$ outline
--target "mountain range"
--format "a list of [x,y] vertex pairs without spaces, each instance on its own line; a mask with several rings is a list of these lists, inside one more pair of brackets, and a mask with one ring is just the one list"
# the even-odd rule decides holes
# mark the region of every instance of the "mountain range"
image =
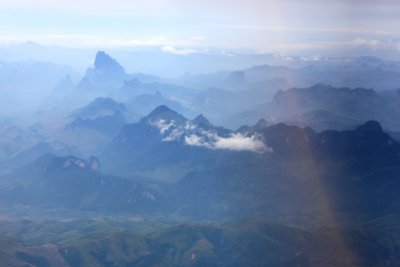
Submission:
[[[269,59],[251,67],[243,67],[210,73],[187,74],[166,78],[140,72],[130,73],[126,58],[112,51],[117,60],[103,51],[98,51],[91,66],[78,79],[70,68],[49,63],[35,63],[27,69],[26,80],[20,64],[15,65],[15,75],[9,81],[2,73],[11,73],[9,62],[0,67],[0,90],[15,85],[22,97],[16,102],[4,100],[5,104],[16,107],[31,98],[22,87],[44,85],[42,93],[31,97],[37,107],[19,113],[2,113],[0,119],[0,266],[306,266],[399,266],[399,255],[400,171],[399,79],[400,63],[372,58],[312,58],[260,56]],[[191,55],[186,63],[182,56],[177,62],[187,64],[201,62],[204,55]],[[224,61],[211,63],[209,71],[214,71],[217,65],[226,66]],[[211,51],[206,58],[225,59]],[[245,59],[232,54],[232,62]],[[49,67],[48,79],[40,82]],[[33,44],[25,44],[32,49],[39,49]],[[51,82],[55,88],[50,92],[48,87]]]
[[[194,75],[187,74],[175,79],[167,79],[140,73],[128,74],[116,60],[103,51],[98,51],[93,66],[88,68],[84,76],[79,83],[72,86],[68,79],[63,79],[54,90],[54,95],[62,95],[61,101],[52,98],[57,105],[77,108],[84,105],[98,97],[110,97],[125,104],[133,113],[143,116],[159,105],[167,105],[173,107],[189,117],[201,112],[212,121],[230,128],[235,128],[245,124],[255,123],[261,116],[268,120],[272,117],[276,120],[286,119],[291,122],[303,119],[293,117],[293,113],[305,117],[305,124],[310,123],[318,130],[328,129],[332,125],[338,129],[348,129],[369,119],[383,120],[391,108],[395,109],[398,101],[387,95],[395,91],[399,83],[399,64],[374,58],[356,58],[345,60],[326,60],[316,61],[298,68],[286,66],[277,66],[261,65],[246,69]],[[321,94],[321,98],[314,96],[314,106],[310,107],[301,106],[300,115],[293,110],[293,103],[283,103],[285,97],[294,97],[300,90],[304,95],[307,88]],[[339,110],[343,106],[352,105],[348,102],[357,97],[363,97],[367,101],[375,101],[369,113],[375,116],[365,119],[364,110],[356,110],[356,120],[350,116],[351,110]],[[323,107],[329,94],[333,94],[337,106]],[[380,100],[373,100],[373,96],[362,95],[363,89],[367,92],[373,92],[368,88],[373,88]],[[382,114],[380,105],[390,107]],[[394,120],[386,118],[384,125]],[[389,130],[399,127],[393,124]],[[355,100],[359,106],[364,102]],[[314,120],[323,120],[318,125]],[[299,105],[308,105],[300,101]],[[281,101],[282,105],[274,102]],[[315,104],[318,100],[322,103]]]
[[[213,125],[202,115],[190,120],[165,106],[160,106],[136,123],[127,124],[99,156],[100,162],[96,159],[85,160],[74,157],[59,157],[48,154],[24,167],[2,176],[2,203],[27,204],[107,214],[117,213],[156,216],[161,213],[165,216],[218,220],[244,218],[255,215],[295,225],[308,226],[323,223],[330,225],[343,225],[366,218],[388,216],[399,212],[400,200],[396,194],[400,185],[396,176],[399,166],[399,144],[382,130],[381,125],[375,121],[370,121],[352,130],[342,131],[331,130],[317,133],[313,129],[283,124],[268,125],[265,121],[233,131]],[[353,220],[344,219],[350,214],[354,216]],[[102,168],[91,169],[93,164]],[[342,219],[333,220],[336,215]],[[308,206],[304,211],[301,206]]]
[[[125,150],[115,144],[105,150],[115,148],[109,158],[99,159],[92,157],[85,160],[73,156],[62,157],[46,154],[36,161],[2,177],[0,188],[3,214],[12,218],[28,208],[31,212],[64,219],[60,221],[37,222],[23,221],[0,223],[0,244],[4,248],[0,258],[4,264],[19,266],[28,264],[36,266],[108,266],[112,265],[157,266],[334,266],[395,266],[399,263],[398,246],[399,230],[395,222],[400,208],[398,172],[400,145],[384,132],[378,122],[370,121],[352,130],[316,132],[309,128],[283,124],[270,125],[262,120],[254,126],[244,126],[235,132],[212,125],[203,115],[190,120],[165,106],[160,106],[138,122],[125,126],[113,142],[122,142]],[[126,173],[125,177],[107,174],[108,165],[127,161],[126,167],[139,160],[148,161],[155,166],[173,167],[170,161],[179,166],[182,160],[189,164],[191,170],[176,180],[157,179]],[[247,146],[242,147],[218,146],[218,139],[228,139],[239,135],[248,140],[261,142],[267,149],[251,149]],[[96,216],[97,220],[69,220],[67,216]],[[155,156],[142,159],[134,153]],[[195,143],[188,142],[191,136],[197,136]]]
[[352,89],[347,87],[339,88],[322,84],[317,84],[306,88],[292,88],[285,90],[279,90],[275,95],[272,101],[261,104],[248,111],[238,114],[236,125],[240,127],[240,122],[255,121],[260,117],[272,122],[283,122],[311,127],[318,131],[333,129],[341,130],[350,129],[368,120],[376,120],[380,122],[387,131],[396,132],[400,129],[397,119],[399,112],[399,95],[397,90],[386,91],[379,93],[371,89],[357,88]]

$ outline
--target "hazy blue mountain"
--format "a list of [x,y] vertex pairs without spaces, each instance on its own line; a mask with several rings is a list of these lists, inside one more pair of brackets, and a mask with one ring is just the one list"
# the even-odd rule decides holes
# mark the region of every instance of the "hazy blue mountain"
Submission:
[[75,119],[70,123],[65,126],[65,131],[70,132],[83,130],[86,129],[93,130],[107,136],[114,137],[120,130],[126,121],[122,113],[117,112],[112,114],[100,116],[91,119],[89,118],[83,118],[79,117]]
[[31,128],[25,129],[14,124],[6,124],[0,128],[0,160],[8,159],[20,151],[25,149],[41,141],[46,140],[42,133],[35,128]]
[[161,93],[157,91],[156,93],[152,94],[144,94],[133,98],[127,102],[128,108],[138,114],[147,114],[157,107],[161,105],[165,105],[170,107],[178,112],[185,114],[190,114],[191,112],[185,108],[177,101],[164,97]]
[[[214,121],[230,128],[237,128],[244,124],[253,124],[261,117],[275,122],[283,120],[284,113],[271,114],[271,109],[267,108],[264,104],[275,100],[275,94],[279,91],[285,91],[289,88],[312,88],[316,84],[325,84],[337,88],[371,88],[380,93],[386,90],[398,88],[399,81],[399,63],[387,61],[375,58],[362,57],[343,59],[345,58],[312,60],[305,64],[299,64],[296,68],[286,65],[261,65],[235,71],[225,71],[214,73],[194,75],[184,75],[176,79],[174,83],[187,87],[202,90],[209,88],[218,88],[229,91],[234,95],[229,98],[221,98],[228,103],[225,109],[220,108],[206,114]],[[395,123],[390,116],[386,123],[382,114],[375,114],[374,106],[367,113],[376,116],[366,119],[356,120],[356,124],[349,125],[354,118],[348,117],[342,125],[335,116],[343,117],[342,110],[326,110],[322,108],[320,110],[333,113],[327,119],[333,120],[332,128],[343,129],[348,126],[352,127],[369,119],[378,119],[385,125],[389,123]],[[317,114],[311,114],[303,121],[303,125],[310,125],[319,130],[330,129],[327,123],[318,122],[314,124],[311,119]],[[309,112],[300,109],[300,114],[293,110],[294,107],[290,106],[287,109],[296,115],[303,116],[307,113],[316,111],[316,106]],[[290,118],[285,117],[286,121],[299,122],[298,118]],[[362,101],[354,100],[357,105],[364,105]],[[310,94],[315,100],[320,98]],[[316,117],[322,117],[327,114],[320,114]],[[282,104],[281,111],[286,107]],[[213,99],[210,94],[211,104]],[[393,107],[397,104],[389,104]],[[352,106],[351,102],[346,105]],[[214,117],[214,113],[219,115]]]
[[59,80],[45,101],[43,101],[42,108],[46,110],[54,108],[60,108],[67,110],[71,110],[83,105],[92,100],[99,97],[108,97],[116,93],[117,89],[119,89],[129,77],[122,66],[113,58],[103,51],[98,51],[95,56],[93,65],[87,69],[85,74],[78,83],[73,83],[68,76]]
[[87,69],[85,77],[80,81],[79,86],[80,90],[96,90],[100,93],[108,93],[119,88],[123,84],[124,80],[128,77],[124,69],[118,62],[103,51],[99,51],[96,55],[93,67]]
[[255,93],[251,93],[247,94],[247,91],[233,92],[227,90],[216,88],[208,88],[200,91],[171,84],[155,83],[142,83],[137,80],[132,80],[125,83],[116,99],[123,101],[136,113],[141,114],[146,114],[159,105],[166,105],[178,111],[188,117],[192,117],[200,113],[205,114],[212,122],[225,124],[225,117],[253,107],[254,103],[258,103],[265,100],[259,100],[259,94]]
[[[304,266],[398,266],[400,261],[399,255],[400,167],[400,143],[396,141],[400,131],[399,63],[370,57],[356,58],[288,58],[260,55],[255,64],[242,65],[248,58],[231,54],[233,64],[223,72],[218,66],[227,66],[225,55],[196,53],[178,58],[158,50],[160,64],[151,68],[150,61],[138,73],[127,67],[123,53],[110,50],[113,57],[102,51],[97,52],[94,62],[79,82],[69,68],[48,63],[0,63],[0,86],[11,95],[24,93],[14,101],[5,94],[5,109],[30,100],[30,86],[54,84],[53,92],[43,86],[43,93],[32,97],[32,103],[41,98],[40,110],[3,114],[0,119],[0,266]],[[166,73],[183,73],[185,68],[204,70],[203,60],[216,59],[205,74],[187,73],[176,78],[159,77],[146,70],[161,68],[164,58],[175,62]],[[41,49],[33,44],[26,44],[29,49]],[[141,53],[125,52],[132,57]],[[12,93],[8,85],[17,88]],[[140,65],[144,58],[133,63]]]
[[[17,170],[2,176],[0,186],[1,208],[6,216],[17,216],[29,205],[30,212],[61,218],[78,213],[87,216],[120,218],[120,222],[81,221],[41,223],[41,228],[29,222],[0,223],[0,234],[20,239],[10,239],[1,259],[11,263],[52,264],[59,261],[68,266],[107,266],[114,264],[145,266],[172,266],[203,265],[224,266],[228,263],[241,266],[373,266],[385,260],[388,266],[395,266],[400,260],[397,255],[399,234],[395,219],[400,210],[399,181],[398,177],[400,145],[383,131],[381,125],[375,121],[369,121],[352,130],[316,132],[309,128],[283,124],[270,124],[262,119],[254,126],[244,126],[235,132],[214,126],[202,115],[190,120],[165,106],[160,106],[136,123],[126,125],[99,160],[93,157],[86,160],[72,156],[58,157],[48,154]],[[249,144],[259,144],[263,143],[263,149],[249,149]],[[119,177],[110,173],[123,172],[128,178]],[[280,223],[299,226],[303,229],[285,226]],[[148,177],[135,176],[140,172]],[[173,225],[163,229],[160,225]],[[153,180],[167,180],[167,183]]]
[[[157,198],[169,196],[164,206],[153,205],[151,211],[144,208],[141,212],[156,212],[196,219],[209,219],[216,220],[241,218],[256,215],[275,220],[303,225],[311,225],[323,222],[330,223],[330,213],[346,216],[351,213],[356,218],[388,215],[398,212],[400,200],[396,192],[400,185],[397,180],[399,144],[384,132],[378,122],[370,121],[352,130],[344,131],[326,131],[317,133],[311,129],[283,124],[270,124],[263,120],[253,126],[242,127],[236,132],[212,125],[202,114],[191,120],[164,106],[159,106],[138,122],[125,125],[117,136],[100,154],[102,168],[109,176],[88,169],[91,163],[75,158],[43,158],[27,167],[9,174],[3,181],[21,182],[30,181],[27,187],[5,185],[2,189],[4,198],[25,199],[40,204],[48,202],[82,211],[86,208],[101,212],[129,212],[130,206],[119,201],[126,201],[126,197],[137,189],[132,183],[137,183],[139,176],[141,186],[158,190],[148,192]],[[88,195],[99,201],[106,201],[108,194],[115,195],[118,207],[115,211],[112,205],[97,209],[91,197],[88,206],[82,205]],[[103,178],[112,184],[112,192],[105,192],[100,182]],[[62,168],[63,164],[70,161],[73,168]],[[130,179],[111,178],[118,174]],[[54,193],[46,193],[44,199],[41,193],[55,189]],[[326,200],[330,202],[331,211],[325,207]],[[302,210],[301,206],[308,206],[308,210]],[[77,202],[70,203],[70,198]],[[55,200],[61,194],[62,198]]]
[[[197,75],[185,75],[178,78],[174,82],[186,87],[200,89],[210,103],[214,102],[213,94],[207,94],[206,88],[217,88],[231,92],[232,96],[218,99],[228,104],[223,105],[226,109],[211,107],[204,109],[213,111],[209,113],[203,112],[213,121],[230,128],[236,128],[244,124],[254,123],[261,117],[274,121],[279,121],[302,122],[295,118],[289,118],[283,111],[288,104],[288,111],[291,115],[304,116],[308,113],[320,110],[332,113],[327,119],[333,120],[332,128],[343,129],[348,126],[352,127],[369,119],[379,119],[386,126],[387,122],[383,121],[384,115],[377,113],[374,105],[366,113],[360,110],[355,124],[349,125],[353,118],[340,113],[350,112],[351,103],[345,103],[345,95],[337,94],[335,101],[343,101],[343,110],[332,110],[310,105],[311,110],[307,110],[307,103],[299,103],[304,110],[294,110],[293,103],[283,103],[277,107],[281,109],[280,113],[275,114],[264,104],[276,100],[275,96],[279,90],[285,92],[289,88],[314,88],[307,94],[317,102],[325,103],[329,97],[327,93],[323,96],[316,96],[311,93],[317,84],[321,87],[324,83],[334,88],[372,88],[379,93],[389,89],[397,88],[399,83],[399,64],[395,62],[390,62],[372,58],[354,58],[346,60],[342,59],[311,62],[307,65],[297,68],[285,66],[262,65],[240,70]],[[313,123],[311,118],[317,114],[311,114],[304,120],[302,125],[310,125],[319,130],[330,129],[326,123]],[[354,99],[355,105],[368,107],[368,104]],[[345,117],[346,122],[341,125],[336,117]],[[373,117],[365,118],[365,114],[374,114]],[[391,118],[385,120],[395,123]],[[322,117],[328,113],[321,114],[317,117]],[[330,90],[334,95],[336,90]],[[358,98],[354,92],[353,97]],[[341,108],[336,105],[336,109]],[[286,94],[290,93],[289,89]]]
[[61,156],[74,155],[80,155],[79,150],[54,139],[48,136],[42,124],[32,125],[26,128],[15,125],[10,122],[12,124],[6,124],[2,127],[0,127],[1,138],[0,139],[0,164],[1,174],[9,172],[32,162],[44,154],[51,153]]
[[63,101],[71,94],[72,94],[75,87],[75,84],[72,79],[71,76],[67,75],[67,76],[61,78],[50,93],[46,100],[43,104],[45,106],[50,105],[55,103],[53,102],[59,103]]
[[284,89],[292,87],[308,87],[318,83],[323,83],[338,87],[357,87],[372,88],[379,92],[383,90],[397,88],[400,81],[399,75],[400,69],[400,62],[388,61],[372,57],[360,57],[358,58],[328,58],[317,60],[306,61],[294,67],[289,64],[282,62],[276,65],[258,65],[250,68],[233,71],[227,71],[215,73],[195,75],[185,75],[180,77],[177,82],[190,87],[202,86],[203,87],[210,87],[214,86],[226,89],[246,90],[250,89],[259,88],[263,89],[264,91],[269,90],[273,93],[278,89]]
[[[310,126],[316,130],[320,131],[330,129],[350,129],[368,120],[378,120],[387,131],[397,131],[400,127],[397,118],[400,113],[399,105],[400,101],[400,97],[396,92],[390,93],[386,92],[378,93],[371,89],[357,88],[353,89],[345,87],[343,88],[338,88],[322,84],[317,84],[313,86],[305,88],[294,88],[278,91],[271,102],[261,104],[246,112],[241,113],[237,117],[238,123],[247,121],[252,122],[262,117],[269,121],[274,122],[281,121],[306,126]],[[232,120],[236,117],[232,116]]]
[[257,97],[265,97],[268,101],[278,89],[285,89],[291,86],[291,83],[287,82],[285,77],[279,76],[268,78],[268,77],[264,79],[264,76],[260,76],[259,79],[249,80],[246,74],[246,70],[237,70],[235,71],[224,71],[212,73],[192,75],[188,74],[179,77],[172,81],[176,84],[195,89],[202,90],[209,88],[219,88],[233,92],[242,91],[252,94],[257,93]]
[[197,93],[192,101],[192,105],[195,110],[199,113],[205,114],[209,118],[213,121],[217,123],[224,122],[224,118],[229,115],[235,113],[239,110],[245,109],[248,98],[246,97],[242,97],[230,91],[222,89],[216,88],[208,88]]
[[[268,113],[268,120],[282,121],[282,115],[287,122],[309,124],[318,130],[324,130],[328,123],[320,122],[313,124],[312,119],[322,120],[329,113],[322,113],[316,114],[317,109],[332,113],[326,118],[332,121],[336,129],[345,129],[354,118],[347,118],[346,114],[338,114],[334,111],[315,107],[311,110],[300,113],[309,115],[303,122],[297,118],[289,118],[284,114],[270,115],[270,109],[265,108],[262,104],[268,102],[277,91],[286,89],[293,86],[302,87],[310,86],[319,82],[336,85],[353,85],[352,83],[345,83],[335,82],[328,79],[329,77],[342,78],[334,73],[338,71],[344,75],[366,76],[359,73],[364,72],[382,71],[395,74],[398,69],[394,63],[366,58],[353,59],[348,62],[339,59],[333,63],[318,63],[296,69],[284,66],[257,66],[247,69],[230,72],[230,71],[198,75],[185,75],[175,79],[164,79],[149,75],[139,74],[127,74],[122,66],[114,59],[104,52],[100,51],[96,55],[94,66],[88,69],[87,73],[80,83],[64,101],[70,105],[83,104],[96,97],[103,96],[112,97],[118,101],[126,103],[133,102],[132,111],[137,114],[146,114],[150,109],[162,104],[172,106],[187,116],[193,116],[197,113],[203,113],[212,121],[230,128],[236,128],[244,124],[254,123],[258,119]],[[397,87],[396,81],[389,77],[385,77],[384,81],[393,85],[376,88],[379,92],[384,89]],[[376,113],[375,117],[356,119],[357,124],[369,119],[379,119],[386,126],[380,115]],[[61,82],[58,86],[65,86],[65,90],[71,92],[70,84],[67,80]],[[148,108],[144,108],[145,104],[140,104],[142,100],[151,103]],[[343,117],[346,121],[341,126],[338,117]],[[379,74],[367,74],[372,77],[380,77]],[[351,77],[341,77],[346,81],[351,81]],[[363,86],[365,82],[357,82],[353,84]],[[251,111],[256,105],[259,110]],[[154,96],[150,101],[150,95]],[[298,112],[292,111],[298,116]],[[359,114],[365,114],[361,110]],[[347,72],[341,70],[346,68]],[[162,94],[162,98],[157,94]]]
[[[243,69],[250,66],[263,64],[267,63],[277,65],[287,64],[296,66],[305,64],[309,62],[299,57],[293,57],[289,60],[285,59],[286,57],[273,54],[266,54],[255,53],[251,51],[227,51],[226,49],[212,48],[208,48],[189,55],[181,55],[163,51],[161,47],[136,46],[129,49],[111,48],[107,50],[119,60],[129,73],[137,73],[142,72],[157,76],[173,78],[177,77],[187,72],[194,73],[202,73],[215,72],[223,70]],[[24,43],[4,45],[0,45],[0,58],[10,61],[21,61],[31,59],[39,61],[58,62],[61,64],[69,65],[81,72],[85,71],[87,67],[87,63],[91,61],[96,49],[92,48],[73,48],[51,45],[44,45],[29,41]]]
[[[180,177],[191,168],[191,162],[197,159],[197,153],[204,154],[199,160],[204,160],[203,165],[212,164],[215,155],[221,156],[220,153],[213,151],[215,143],[225,138],[229,138],[231,131],[223,128],[214,126],[205,119],[198,117],[192,121],[165,106],[159,106],[142,119],[137,123],[129,124],[124,127],[121,132],[105,150],[102,154],[101,158],[106,162],[105,167],[107,170],[124,175],[134,172],[156,178],[158,174],[162,174],[158,179],[168,180],[172,178],[174,180]],[[162,160],[160,163],[158,159]]]
[[[17,111],[20,112],[27,109],[37,108],[44,97],[46,97],[61,78],[69,75],[75,79],[79,77],[78,73],[70,67],[65,65],[60,65],[50,62],[36,61],[30,60],[10,62],[0,60],[0,92],[3,96],[0,101],[1,111],[4,114]],[[22,108],[22,103],[25,108]]]
[[43,208],[72,209],[83,211],[93,211],[112,214],[128,212],[139,213],[145,213],[154,212],[163,207],[166,203],[155,190],[145,188],[138,183],[133,181],[113,176],[103,175],[100,171],[101,166],[99,161],[93,157],[86,160],[70,156],[66,157],[57,157],[50,154],[45,154],[36,161],[9,174],[3,177],[3,182],[6,186],[1,189],[2,193],[1,196],[3,203],[38,206]]
[[[328,200],[331,208],[330,212],[336,214],[352,214],[354,221],[364,217],[372,218],[397,212],[399,201],[395,193],[400,185],[394,170],[398,164],[399,144],[384,133],[376,122],[369,122],[351,131],[328,131],[317,134],[310,129],[280,124],[255,129],[263,138],[273,152],[262,155],[255,153],[237,153],[225,156],[225,160],[220,160],[218,166],[189,173],[177,183],[181,200],[180,212],[198,219],[206,217],[215,219],[227,216],[231,218],[244,217],[256,214],[275,220],[281,220],[291,223],[305,224],[315,223],[321,220],[325,223],[330,223],[325,204]],[[339,219],[336,223],[346,223]],[[308,207],[305,211],[304,206]]]
[[117,112],[122,113],[126,112],[126,108],[123,103],[119,103],[110,98],[104,98],[100,97],[98,98],[97,98],[91,102],[86,106],[82,108],[77,110],[70,115],[71,117],[76,118],[92,119],[103,116],[112,114],[117,113]]
[[0,161],[0,166],[3,172],[9,172],[15,170],[35,161],[43,155],[50,153],[60,156],[67,156],[69,155],[80,156],[81,152],[77,149],[69,146],[60,142],[54,141],[44,140],[36,143],[19,151],[8,158]]
[[342,130],[352,129],[353,128],[360,123],[360,120],[350,116],[348,117],[342,114],[338,114],[332,111],[320,110],[314,110],[304,114],[295,115],[286,120],[292,124],[303,125],[307,125],[318,131],[321,131],[329,129]]
[[[369,118],[366,116],[381,116],[382,111],[376,108],[382,108],[379,105],[379,95],[371,89],[355,88],[356,89],[344,88],[337,88],[321,84],[318,84],[308,88],[293,88],[283,91],[278,91],[274,98],[274,103],[276,109],[281,108],[280,113],[285,116],[292,116],[299,113],[309,112],[318,109],[323,110],[340,112],[343,114],[348,114],[355,113],[354,116],[358,117],[362,120]],[[284,114],[283,108],[286,104],[286,114]],[[370,119],[374,119],[374,117],[369,117]]]
[[[191,121],[162,105],[136,124],[127,125],[113,143],[101,156],[105,170],[126,175],[135,173],[147,176],[151,179],[177,181],[175,190],[180,203],[178,213],[191,217],[217,219],[226,217],[233,218],[258,214],[273,219],[282,219],[288,214],[308,216],[311,221],[323,220],[326,216],[323,204],[325,186],[329,187],[331,205],[337,207],[339,213],[347,212],[373,215],[378,213],[389,214],[395,211],[399,201],[396,197],[395,190],[399,185],[390,168],[397,168],[398,161],[396,156],[399,152],[399,144],[384,132],[378,122],[370,121],[353,130],[345,131],[328,131],[317,133],[311,129],[283,124],[270,125],[265,121],[261,121],[255,126],[242,128],[235,132],[213,126],[202,116]],[[371,173],[383,171],[386,180],[370,177]],[[301,206],[306,206],[320,214],[311,216],[307,211],[301,211]],[[372,191],[377,182],[380,190]],[[382,192],[388,192],[387,196],[383,198]],[[287,221],[295,220],[295,215]],[[354,194],[350,194],[350,189],[354,190]]]
[[103,51],[99,51],[96,55],[93,67],[88,68],[85,76],[80,82],[76,93],[87,94],[94,96],[111,96],[121,101],[130,99],[130,98],[144,94],[153,94],[159,91],[159,92],[168,97],[173,97],[178,99],[182,97],[184,98],[191,94],[189,89],[172,84],[169,80],[155,76],[139,73],[127,74],[124,68],[113,58]]
[[83,152],[90,153],[97,151],[110,142],[120,131],[125,124],[136,119],[135,115],[127,110],[126,106],[122,103],[117,102],[110,98],[98,97],[85,106],[74,111],[69,115],[64,126],[56,136],[56,138],[72,146],[77,147],[83,151]]
[[166,83],[152,82],[146,83],[141,81],[137,79],[131,79],[127,80],[115,94],[116,99],[129,99],[145,94],[155,94],[158,92],[162,94],[163,96],[174,100],[182,103],[189,102],[196,91],[189,88],[184,87],[172,84],[173,83]]
[[[84,104],[96,97],[111,97],[126,104],[134,114],[146,114],[159,105],[168,105],[190,117],[202,112],[214,122],[225,124],[225,117],[250,108],[256,103],[262,103],[266,97],[277,90],[273,88],[272,92],[266,92],[263,85],[248,88],[241,83],[236,83],[232,75],[228,89],[212,88],[200,83],[192,87],[181,86],[174,79],[165,79],[154,76],[139,73],[133,74],[127,74],[121,65],[114,59],[104,52],[100,51],[96,55],[94,66],[89,68],[84,78],[75,86],[68,77],[61,79],[43,106],[44,109],[48,105],[68,110]],[[281,84],[278,78],[277,83],[273,82],[269,85]]]

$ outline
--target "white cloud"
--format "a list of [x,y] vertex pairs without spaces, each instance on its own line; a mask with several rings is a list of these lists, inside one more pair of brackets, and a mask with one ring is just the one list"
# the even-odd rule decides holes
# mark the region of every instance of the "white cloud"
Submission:
[[175,47],[171,46],[164,46],[163,48],[162,46],[162,51],[178,55],[187,55],[191,54],[198,53],[198,51],[194,49],[188,49],[190,48],[182,49],[176,49]]
[[205,147],[211,149],[219,150],[220,149],[225,150],[240,151],[263,152],[273,152],[271,148],[267,147],[261,139],[256,136],[245,136],[239,133],[233,134],[228,137],[221,137],[214,133],[208,132],[204,135],[208,138],[206,139],[201,136],[194,134],[185,137],[185,142],[187,145]]
[[159,129],[160,130],[160,134],[163,134],[170,129],[170,128],[175,126],[173,119],[171,122],[167,123],[166,120],[162,119],[152,122],[150,122],[151,125]]
[[182,136],[183,132],[182,131],[178,129],[173,129],[175,130],[172,130],[170,134],[161,140],[166,141],[173,141],[178,139]]
[[272,152],[272,150],[271,149],[266,147],[264,143],[259,139],[254,136],[249,137],[239,134],[234,134],[226,138],[218,137],[215,143],[214,144],[214,148],[217,149],[224,149],[238,151],[244,151],[265,152]]
[[189,121],[184,124],[177,124],[174,120],[168,121],[164,119],[160,119],[147,122],[152,126],[158,129],[163,138],[162,141],[167,142],[175,141],[179,140],[183,137],[184,144],[191,146],[205,147],[205,148],[217,150],[247,151],[263,153],[266,152],[274,152],[263,141],[261,137],[257,135],[250,136],[239,133],[233,133],[225,137],[219,136],[217,132],[212,130],[207,130],[201,127],[199,127]]
[[186,144],[192,146],[197,146],[201,147],[212,148],[212,146],[206,141],[201,137],[195,134],[190,134],[192,135],[187,136],[186,135],[184,139],[185,143]]

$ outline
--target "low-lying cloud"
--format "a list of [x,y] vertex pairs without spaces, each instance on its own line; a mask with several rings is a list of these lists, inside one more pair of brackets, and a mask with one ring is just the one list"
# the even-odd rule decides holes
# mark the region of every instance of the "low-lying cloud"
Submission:
[[225,138],[219,137],[214,144],[215,149],[223,149],[241,151],[243,150],[248,151],[262,151],[264,152],[266,148],[265,144],[259,139],[258,140],[255,136],[247,137],[249,136],[244,136],[240,134],[233,134],[232,136]]
[[272,149],[266,146],[262,140],[254,135],[255,136],[245,136],[241,134],[237,133],[231,135],[227,137],[222,137],[215,134],[208,135],[206,140],[204,137],[193,134],[185,137],[185,143],[188,145],[204,147],[217,150],[220,149],[235,151],[239,151],[264,152],[272,152]]
[[205,147],[206,148],[216,150],[247,151],[263,153],[268,152],[270,153],[274,151],[265,144],[260,136],[256,135],[252,135],[250,136],[239,133],[232,133],[227,136],[221,136],[216,132],[199,128],[194,124],[187,122],[183,125],[176,124],[174,120],[169,121],[162,119],[148,122],[153,126],[158,129],[162,137],[162,141],[166,142],[183,140],[184,144],[191,146]]
[[169,53],[170,53],[178,55],[188,55],[196,53],[198,53],[198,51],[194,49],[187,48],[183,49],[178,49],[172,46],[164,46],[163,48],[162,46],[162,51]]

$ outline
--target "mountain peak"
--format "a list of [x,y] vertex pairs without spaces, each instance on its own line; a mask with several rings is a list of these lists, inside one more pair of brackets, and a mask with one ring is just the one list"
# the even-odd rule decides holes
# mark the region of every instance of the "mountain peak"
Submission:
[[199,115],[194,119],[191,121],[199,125],[205,125],[203,126],[211,125],[211,124],[208,120],[207,118],[206,118],[201,114]]
[[176,112],[165,105],[161,105],[157,107],[147,115],[147,116],[143,119],[152,121],[153,120],[163,119],[168,121],[173,120],[185,121],[186,119],[181,115]]
[[96,55],[94,64],[95,70],[102,72],[102,71],[107,70],[111,70],[115,72],[125,73],[125,71],[123,67],[113,58],[103,51],[98,51]]
[[382,133],[383,131],[383,130],[379,122],[377,121],[372,120],[368,121],[364,124],[358,127],[357,130],[360,131],[369,132]]
[[158,114],[159,113],[172,112],[177,113],[165,105],[161,105],[157,107],[149,114],[156,113]]
[[122,113],[126,111],[126,106],[122,103],[117,102],[111,98],[107,97],[98,97],[91,102],[87,105],[73,112],[70,116],[70,117],[81,118],[93,118],[93,117],[109,115],[114,114],[118,112]]
[[111,107],[125,109],[125,107],[123,103],[119,103],[117,102],[113,99],[109,97],[99,97],[95,99],[88,105],[91,107]]
[[269,126],[269,123],[264,119],[260,119],[255,125],[254,127],[257,129],[261,129]]

